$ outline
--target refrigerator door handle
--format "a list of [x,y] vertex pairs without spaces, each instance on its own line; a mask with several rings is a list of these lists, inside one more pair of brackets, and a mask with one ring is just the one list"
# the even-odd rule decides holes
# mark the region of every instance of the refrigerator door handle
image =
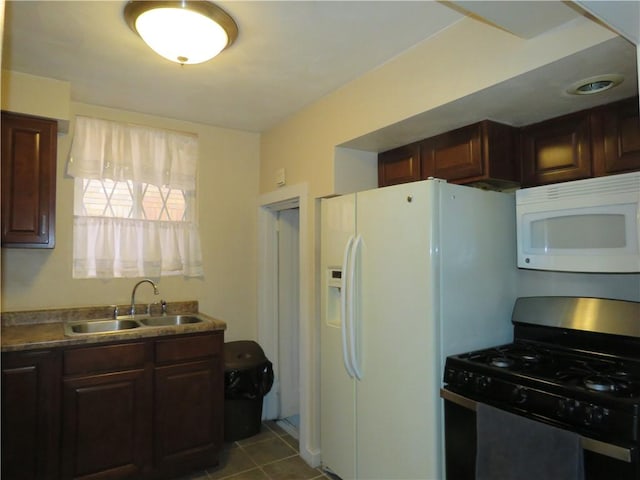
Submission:
[[355,378],[355,373],[352,367],[350,357],[348,351],[348,344],[347,339],[348,329],[347,331],[348,314],[347,305],[349,298],[349,293],[351,289],[351,285],[349,285],[348,272],[350,266],[350,262],[352,247],[355,237],[354,235],[351,235],[348,240],[344,250],[342,270],[340,302],[341,312],[341,333],[343,360],[346,371],[351,378]]
[[350,362],[356,379],[361,380],[362,378],[362,373],[358,362],[356,346],[357,345],[356,338],[357,333],[356,328],[355,299],[356,293],[356,268],[359,248],[362,243],[362,236],[358,234],[352,246],[351,260],[349,274],[349,281],[350,287],[348,292],[349,298],[348,302],[349,312],[348,316],[349,320],[349,334],[350,346],[349,350],[350,356]]

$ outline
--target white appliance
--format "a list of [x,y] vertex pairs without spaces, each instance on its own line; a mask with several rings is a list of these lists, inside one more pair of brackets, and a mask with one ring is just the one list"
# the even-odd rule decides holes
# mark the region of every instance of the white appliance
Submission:
[[522,268],[544,270],[614,273],[623,272],[640,272],[640,172],[630,173],[523,189],[516,192],[517,229],[518,241],[518,266]]
[[440,394],[445,356],[512,341],[510,315],[516,296],[515,224],[513,195],[448,184],[440,180],[426,180],[322,200],[321,259],[321,441],[323,466],[344,479],[411,480],[444,478],[443,416]]

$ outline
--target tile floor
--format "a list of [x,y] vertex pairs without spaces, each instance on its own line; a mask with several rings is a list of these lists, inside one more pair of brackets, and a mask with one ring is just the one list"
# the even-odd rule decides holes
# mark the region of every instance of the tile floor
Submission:
[[263,422],[261,432],[253,437],[226,444],[221,456],[220,465],[176,480],[311,480],[325,480],[330,479],[318,468],[311,468],[297,453],[297,440],[272,421]]

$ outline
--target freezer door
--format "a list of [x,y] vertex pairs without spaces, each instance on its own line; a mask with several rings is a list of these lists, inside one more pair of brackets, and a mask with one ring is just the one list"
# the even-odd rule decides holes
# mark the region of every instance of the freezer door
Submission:
[[345,480],[356,478],[355,419],[355,382],[346,372],[343,358],[341,300],[343,292],[341,278],[345,248],[350,240],[355,234],[355,195],[347,195],[322,201],[321,214],[321,338],[321,389],[320,396],[322,464]]
[[440,479],[439,421],[438,414],[440,376],[437,368],[438,340],[434,292],[434,281],[437,270],[432,263],[438,202],[437,190],[440,182],[424,181],[359,193],[357,199],[357,232],[362,239],[358,254],[359,299],[357,303],[358,359],[363,377],[356,385],[357,433],[357,471],[359,479]]

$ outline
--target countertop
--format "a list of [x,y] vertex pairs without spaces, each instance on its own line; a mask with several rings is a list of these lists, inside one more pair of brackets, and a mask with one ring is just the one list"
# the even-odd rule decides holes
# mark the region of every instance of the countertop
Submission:
[[39,310],[24,312],[3,312],[0,334],[1,351],[4,352],[51,348],[132,340],[152,337],[213,331],[223,331],[227,328],[225,322],[199,312],[197,302],[178,302],[168,304],[168,315],[185,314],[196,315],[204,321],[198,323],[181,325],[177,326],[143,327],[116,332],[106,333],[65,335],[64,322],[84,320],[94,320],[110,318],[107,312],[112,311],[114,307],[89,307],[62,309]]

